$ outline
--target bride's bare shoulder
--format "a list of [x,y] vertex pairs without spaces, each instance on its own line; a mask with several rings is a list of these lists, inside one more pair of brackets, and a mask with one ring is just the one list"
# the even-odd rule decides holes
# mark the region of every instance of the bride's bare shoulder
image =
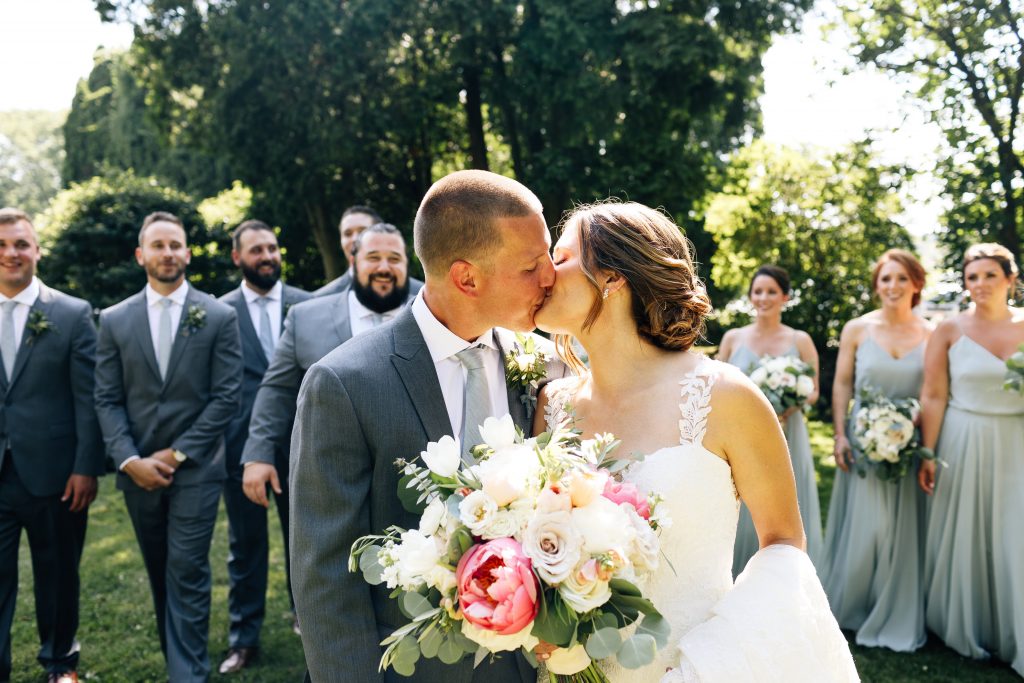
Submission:
[[714,362],[715,380],[711,396],[713,412],[717,409],[735,416],[739,413],[747,414],[754,413],[760,413],[767,409],[770,416],[774,414],[766,398],[757,386],[738,368],[727,363]]

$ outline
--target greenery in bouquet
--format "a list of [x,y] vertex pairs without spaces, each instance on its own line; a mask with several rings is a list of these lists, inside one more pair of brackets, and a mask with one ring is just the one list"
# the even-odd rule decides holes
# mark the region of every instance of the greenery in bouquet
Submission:
[[934,453],[921,445],[920,431],[917,425],[920,414],[920,404],[915,398],[893,399],[869,388],[861,392],[859,408],[854,416],[853,427],[854,441],[862,458],[857,458],[855,466],[858,473],[863,479],[869,468],[882,481],[898,482],[910,471],[915,459],[935,459]]
[[794,356],[778,356],[764,355],[750,373],[750,379],[758,386],[768,399],[778,416],[791,407],[804,408],[808,398],[814,391],[814,370],[809,364]]
[[1006,362],[1006,373],[1003,386],[1005,390],[1014,392],[1024,395],[1024,344],[1022,344],[1014,354],[1012,354]]
[[382,642],[381,669],[389,667],[401,675],[412,675],[421,656],[453,664],[474,653],[476,664],[497,653],[520,650],[534,664],[533,649],[542,642],[558,646],[546,663],[551,680],[586,682],[607,680],[593,660],[615,657],[624,668],[638,668],[653,662],[657,650],[668,643],[669,625],[639,587],[658,566],[661,554],[657,531],[671,523],[662,498],[616,478],[629,463],[609,456],[619,443],[610,434],[583,441],[576,432],[557,431],[526,439],[508,415],[500,419],[490,418],[479,428],[484,443],[474,447],[475,465],[462,462],[460,444],[450,436],[429,444],[416,461],[396,461],[403,471],[399,494],[404,506],[420,515],[418,529],[389,528],[381,535],[363,537],[352,544],[350,571],[360,570],[371,585],[385,584],[410,621]]

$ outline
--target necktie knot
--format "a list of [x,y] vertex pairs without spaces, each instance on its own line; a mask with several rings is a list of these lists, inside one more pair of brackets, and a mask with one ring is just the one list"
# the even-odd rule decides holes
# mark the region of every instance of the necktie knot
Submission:
[[162,297],[158,302],[159,306],[165,309],[169,309],[173,302],[169,297]]
[[484,368],[484,348],[479,345],[466,348],[454,355],[467,370],[476,370]]
[[17,302],[13,300],[8,300],[0,304],[0,307],[2,307],[4,315],[12,315]]
[[270,301],[268,297],[264,296],[259,296],[256,300],[257,305],[264,309],[267,307]]

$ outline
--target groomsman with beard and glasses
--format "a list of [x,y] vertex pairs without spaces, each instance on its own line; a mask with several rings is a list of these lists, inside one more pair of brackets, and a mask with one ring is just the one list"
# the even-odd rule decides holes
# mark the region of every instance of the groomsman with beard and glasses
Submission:
[[[265,507],[269,504],[267,488],[274,491],[281,515],[287,512],[289,448],[297,397],[303,377],[310,366],[339,345],[392,319],[411,299],[410,280],[407,276],[408,260],[404,238],[395,226],[379,222],[361,233],[354,244],[356,276],[350,289],[325,297],[319,297],[290,308],[281,340],[257,394],[242,459],[245,469],[243,479],[245,492],[251,501]],[[282,519],[282,526],[287,530],[288,524]]]
[[[347,571],[351,544],[361,536],[381,533],[391,525],[415,529],[419,517],[404,510],[397,496],[400,473],[395,458],[413,458],[430,442],[451,434],[467,445],[481,442],[477,428],[487,417],[508,414],[527,434],[533,430],[523,386],[505,384],[504,355],[516,341],[512,330],[529,332],[554,280],[549,236],[538,197],[514,180],[484,171],[459,171],[436,182],[427,193],[415,217],[415,247],[428,281],[409,307],[402,307],[393,321],[354,338],[311,366],[301,386],[292,438],[291,561],[296,610],[303,624],[303,643],[310,681],[399,681],[394,671],[380,672],[381,642],[407,621],[384,586],[370,587],[359,574]],[[448,667],[436,659],[419,659],[410,682],[489,683],[536,683],[537,673],[520,655],[505,653],[474,668],[472,657]],[[557,361],[550,341],[534,338],[552,361],[545,367],[549,379],[562,376],[567,368]]]
[[159,211],[144,218],[135,259],[146,271],[148,284],[142,291],[101,312],[96,371],[95,403],[108,454],[118,468],[117,487],[122,490],[144,561],[152,591],[161,648],[166,660],[169,680],[175,683],[204,682],[209,679],[208,633],[212,582],[209,553],[221,490],[225,479],[224,432],[238,410],[243,370],[236,309],[188,285],[184,276],[191,257],[183,224],[175,215]]
[[34,227],[25,213],[13,208],[0,209],[0,388],[4,400],[0,408],[0,681],[8,681],[11,673],[11,629],[17,596],[19,543],[23,528],[28,536],[33,569],[36,619],[41,645],[37,659],[46,670],[49,683],[77,682],[79,646],[76,637],[79,619],[79,564],[86,533],[88,505],[96,498],[97,478],[104,470],[102,443],[92,401],[96,338],[90,304],[48,288],[35,275],[40,252]]
[[[291,306],[311,298],[311,294],[281,282],[281,257],[276,236],[270,226],[258,220],[248,220],[238,226],[232,236],[232,260],[241,271],[244,282],[219,300],[234,307],[239,323],[244,367],[240,409],[228,427],[226,435],[226,455],[227,477],[224,488],[224,498],[229,522],[228,591],[229,626],[228,654],[219,667],[219,674],[231,674],[248,666],[258,653],[261,627],[265,616],[269,547],[266,509],[249,501],[242,489],[243,469],[240,459],[246,439],[256,393],[279,341],[287,311]],[[287,527],[287,498],[277,500],[279,517],[282,527]]]
[[[354,247],[357,237],[364,231],[372,225],[384,222],[379,214],[370,207],[359,205],[353,205],[344,210],[339,226],[340,244],[348,264],[348,270],[341,276],[333,280],[319,289],[313,292],[314,296],[323,296],[347,291],[353,283]],[[422,286],[422,282],[412,277],[411,281],[412,293],[416,294]]]

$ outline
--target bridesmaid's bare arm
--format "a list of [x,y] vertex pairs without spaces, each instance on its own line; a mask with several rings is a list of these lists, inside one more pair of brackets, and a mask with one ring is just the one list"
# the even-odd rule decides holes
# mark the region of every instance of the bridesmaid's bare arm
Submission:
[[[923,446],[934,450],[937,443],[949,396],[948,350],[960,335],[959,327],[953,318],[942,322],[928,340],[925,352],[924,369],[924,381],[921,394],[921,429]],[[922,490],[930,496],[934,490],[936,465],[935,460],[923,460],[920,464],[918,475],[918,482]]]

